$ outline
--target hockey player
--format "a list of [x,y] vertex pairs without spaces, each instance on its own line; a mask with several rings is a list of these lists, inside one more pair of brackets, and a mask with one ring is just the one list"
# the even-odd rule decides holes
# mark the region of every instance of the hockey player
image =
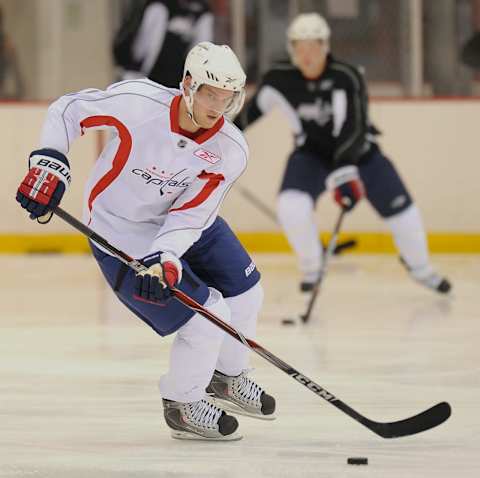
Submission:
[[287,29],[287,47],[292,63],[274,68],[265,75],[259,88],[237,123],[243,127],[257,120],[260,116],[277,107],[286,115],[295,136],[295,148],[289,158],[280,188],[277,207],[279,220],[298,259],[303,278],[300,286],[302,291],[311,291],[321,268],[322,250],[313,216],[316,199],[326,190],[331,191],[336,202],[349,212],[364,195],[390,228],[404,265],[416,281],[440,293],[447,293],[451,287],[449,281],[435,272],[430,263],[425,234],[419,211],[393,165],[383,154],[374,137],[379,132],[369,123],[366,84],[358,69],[333,57],[329,51],[330,28],[324,18],[316,12],[298,15]]
[[[248,349],[172,298],[169,287],[178,287],[248,337],[254,337],[257,317],[263,297],[259,271],[225,221],[218,216],[218,210],[225,196],[247,165],[248,149],[242,133],[225,118],[223,114],[233,114],[241,108],[244,100],[245,73],[229,46],[203,42],[192,48],[186,59],[181,91],[164,87],[147,79],[126,81],[111,85],[105,91],[90,89],[63,96],[49,107],[41,138],[40,148],[32,152],[29,159],[29,171],[18,190],[17,199],[33,219],[44,216],[59,203],[71,180],[69,163],[66,156],[73,140],[89,128],[110,127],[115,134],[96,161],[85,190],[84,222],[116,247],[141,260],[149,269],[138,275],[95,244],[90,246],[107,281],[123,304],[162,336],[177,332],[171,351],[169,370],[159,381],[166,422],[176,439],[239,440],[237,420],[223,409],[263,419],[272,419],[276,401],[247,376]],[[206,398],[206,388],[213,398]]]
[[122,25],[115,36],[113,44],[113,55],[115,62],[121,71],[121,80],[147,77],[156,82],[168,87],[177,88],[182,76],[184,60],[191,47],[202,41],[212,41],[214,29],[214,17],[207,2],[203,0],[139,0],[131,2],[131,6]]

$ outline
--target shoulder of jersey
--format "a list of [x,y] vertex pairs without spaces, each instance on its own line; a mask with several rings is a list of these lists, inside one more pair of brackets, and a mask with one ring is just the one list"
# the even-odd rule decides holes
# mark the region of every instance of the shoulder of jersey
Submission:
[[169,103],[173,97],[179,95],[180,91],[176,89],[166,87],[146,78],[137,79],[127,80],[112,84],[107,89],[108,92],[113,93],[117,92],[120,93],[126,93],[137,94],[141,96],[145,96],[164,103]]
[[238,128],[229,120],[226,118],[223,126],[219,133],[221,138],[225,140],[233,147],[240,148],[245,155],[248,155],[248,145],[244,136],[243,132]]
[[335,58],[329,63],[329,68],[341,77],[348,81],[352,82],[363,81],[363,77],[364,71],[362,68],[343,61],[338,60]]
[[191,15],[200,16],[211,11],[207,2],[203,0],[191,0],[187,2],[178,2],[178,0],[150,0],[151,3],[160,3],[164,5],[169,11],[170,17],[177,16],[184,16]]
[[267,72],[264,76],[281,76],[294,75],[298,74],[298,69],[290,62],[280,62],[274,63],[272,67]]

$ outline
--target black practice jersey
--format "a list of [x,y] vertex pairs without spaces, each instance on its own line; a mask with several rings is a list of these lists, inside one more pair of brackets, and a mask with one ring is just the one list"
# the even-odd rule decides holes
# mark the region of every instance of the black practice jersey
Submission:
[[375,134],[379,132],[368,123],[368,100],[365,82],[362,74],[356,67],[339,61],[329,54],[325,70],[318,79],[306,79],[296,67],[289,63],[275,67],[265,75],[259,88],[238,122],[243,127],[253,122],[263,114],[276,107],[286,115],[295,136],[296,148],[316,155],[331,168],[336,168],[346,164],[355,164],[363,154],[369,150]]
[[180,1],[164,0],[160,2],[165,4],[169,11],[169,18],[165,34],[164,40],[154,65],[148,76],[151,79],[165,86],[177,88],[183,76],[183,68],[185,59],[189,50],[196,42],[204,39],[201,35],[197,37],[196,24],[202,16],[209,14],[210,11],[206,2],[202,0],[188,1]]
[[117,64],[127,71],[137,72],[164,86],[178,88],[183,76],[184,62],[188,52],[194,45],[201,41],[212,41],[213,29],[213,17],[206,0],[145,0],[141,2],[134,2],[132,11],[127,16],[114,41],[113,53]]

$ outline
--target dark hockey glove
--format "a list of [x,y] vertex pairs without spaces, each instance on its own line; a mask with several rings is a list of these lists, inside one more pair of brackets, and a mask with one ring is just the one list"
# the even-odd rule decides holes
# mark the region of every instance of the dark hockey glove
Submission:
[[50,213],[47,220],[41,221],[43,223],[48,222],[51,217],[51,212],[54,207],[58,206],[63,196],[71,181],[70,170],[68,160],[61,152],[47,148],[34,151],[30,154],[29,161],[29,169],[28,173],[22,181],[17,191],[16,199],[30,214],[30,219],[37,219]]
[[364,197],[365,191],[363,183],[359,176],[357,167],[352,165],[351,165],[338,168],[328,175],[326,179],[326,186],[328,190],[333,191],[334,199],[341,207],[347,211],[351,211],[355,206],[358,201]]
[[173,254],[166,252],[164,253],[158,253],[145,257],[141,261],[147,268],[146,270],[137,274],[136,277],[134,293],[136,298],[147,302],[160,303],[168,301],[172,296],[171,288],[176,286],[181,280],[182,274],[182,266],[180,260]]

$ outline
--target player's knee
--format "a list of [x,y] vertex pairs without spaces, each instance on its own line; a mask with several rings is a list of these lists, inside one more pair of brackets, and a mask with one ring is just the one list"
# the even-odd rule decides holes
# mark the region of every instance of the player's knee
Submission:
[[313,200],[309,194],[303,191],[290,189],[283,191],[279,194],[277,202],[277,208],[279,219],[288,218],[303,217],[307,214],[313,211],[314,205]]
[[257,319],[263,303],[264,295],[264,290],[259,281],[254,286],[245,292],[236,296],[225,299],[227,304],[230,309],[232,317],[232,325],[240,331],[250,337],[254,336],[256,328]]
[[[205,342],[211,343],[215,341],[220,343],[223,338],[224,332],[220,328],[198,313],[196,313],[185,325],[180,328],[178,332],[181,339],[186,341],[192,344]],[[204,306],[208,310],[219,318],[225,323],[231,324],[231,312],[224,298],[216,289],[209,288],[210,294]]]
[[264,291],[263,287],[259,281],[252,288],[245,292],[247,299],[246,303],[247,303],[252,314],[258,315],[263,304],[264,296]]
[[210,294],[205,304],[205,307],[214,314],[219,316],[225,323],[230,323],[231,317],[230,310],[222,294],[217,290],[211,287],[209,287]]
[[415,203],[409,201],[402,205],[402,207],[391,209],[382,214],[383,219],[389,222],[394,222],[398,220],[402,220],[407,217],[414,216],[418,215],[419,213],[418,209]]
[[233,315],[251,315],[258,314],[262,306],[264,297],[264,291],[260,282],[257,282],[253,287],[239,295],[225,299]]

